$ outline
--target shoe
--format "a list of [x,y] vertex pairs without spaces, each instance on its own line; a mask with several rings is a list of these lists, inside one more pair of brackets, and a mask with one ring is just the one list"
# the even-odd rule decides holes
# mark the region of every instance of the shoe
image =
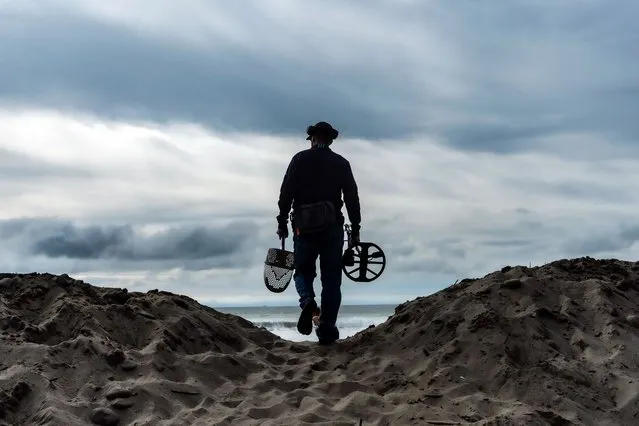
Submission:
[[327,330],[320,326],[316,330],[316,334],[318,338],[319,345],[328,345],[333,343],[339,339],[339,331],[335,325],[331,329]]
[[305,335],[310,335],[313,329],[313,317],[315,316],[315,312],[319,310],[315,300],[311,300],[303,307],[302,311],[298,320],[297,327],[298,332]]

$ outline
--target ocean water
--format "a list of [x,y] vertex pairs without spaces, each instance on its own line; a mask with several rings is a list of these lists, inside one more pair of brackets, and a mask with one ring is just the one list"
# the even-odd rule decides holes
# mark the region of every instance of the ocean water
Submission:
[[[244,318],[259,327],[263,327],[284,339],[292,341],[317,341],[314,331],[310,336],[301,335],[297,330],[297,322],[301,309],[296,306],[268,307],[236,307],[214,308],[219,311],[236,315]],[[340,332],[340,338],[350,337],[358,332],[367,328],[371,325],[378,325],[386,321],[394,312],[396,305],[342,305],[340,309],[337,322]]]

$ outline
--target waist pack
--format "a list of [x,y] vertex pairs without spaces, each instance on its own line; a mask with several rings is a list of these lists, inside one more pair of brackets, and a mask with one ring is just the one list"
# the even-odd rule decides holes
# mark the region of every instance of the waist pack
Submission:
[[304,234],[320,232],[324,230],[337,221],[337,215],[335,207],[333,203],[328,201],[319,202],[301,205],[294,211],[292,221],[296,234]]

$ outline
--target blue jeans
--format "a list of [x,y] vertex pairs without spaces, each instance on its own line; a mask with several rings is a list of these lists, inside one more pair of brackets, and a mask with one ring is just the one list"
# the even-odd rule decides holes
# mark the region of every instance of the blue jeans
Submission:
[[318,256],[320,261],[320,275],[322,287],[321,298],[321,328],[332,329],[335,325],[339,309],[341,304],[342,260],[344,241],[343,223],[338,221],[325,231],[306,235],[293,235],[295,262],[295,271],[294,276],[295,286],[299,296],[300,308],[315,298],[313,283],[316,276],[316,263]]

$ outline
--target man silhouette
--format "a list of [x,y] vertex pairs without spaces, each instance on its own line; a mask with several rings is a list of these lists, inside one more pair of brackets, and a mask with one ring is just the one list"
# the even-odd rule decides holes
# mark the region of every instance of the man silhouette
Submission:
[[[280,239],[288,237],[288,216],[292,206],[291,222],[293,233],[295,264],[294,281],[299,297],[299,305],[302,310],[296,327],[301,334],[309,335],[313,328],[313,318],[319,316],[316,332],[320,344],[329,344],[340,338],[336,323],[341,302],[342,260],[344,237],[344,217],[341,211],[342,205],[346,206],[352,230],[349,247],[359,242],[361,216],[358,190],[349,161],[332,150],[330,146],[340,133],[325,121],[307,127],[307,140],[311,140],[311,147],[294,155],[287,169],[281,186],[278,204],[279,208],[277,233]],[[320,259],[320,275],[322,287],[320,310],[316,302],[313,283],[316,276],[316,260]]]

